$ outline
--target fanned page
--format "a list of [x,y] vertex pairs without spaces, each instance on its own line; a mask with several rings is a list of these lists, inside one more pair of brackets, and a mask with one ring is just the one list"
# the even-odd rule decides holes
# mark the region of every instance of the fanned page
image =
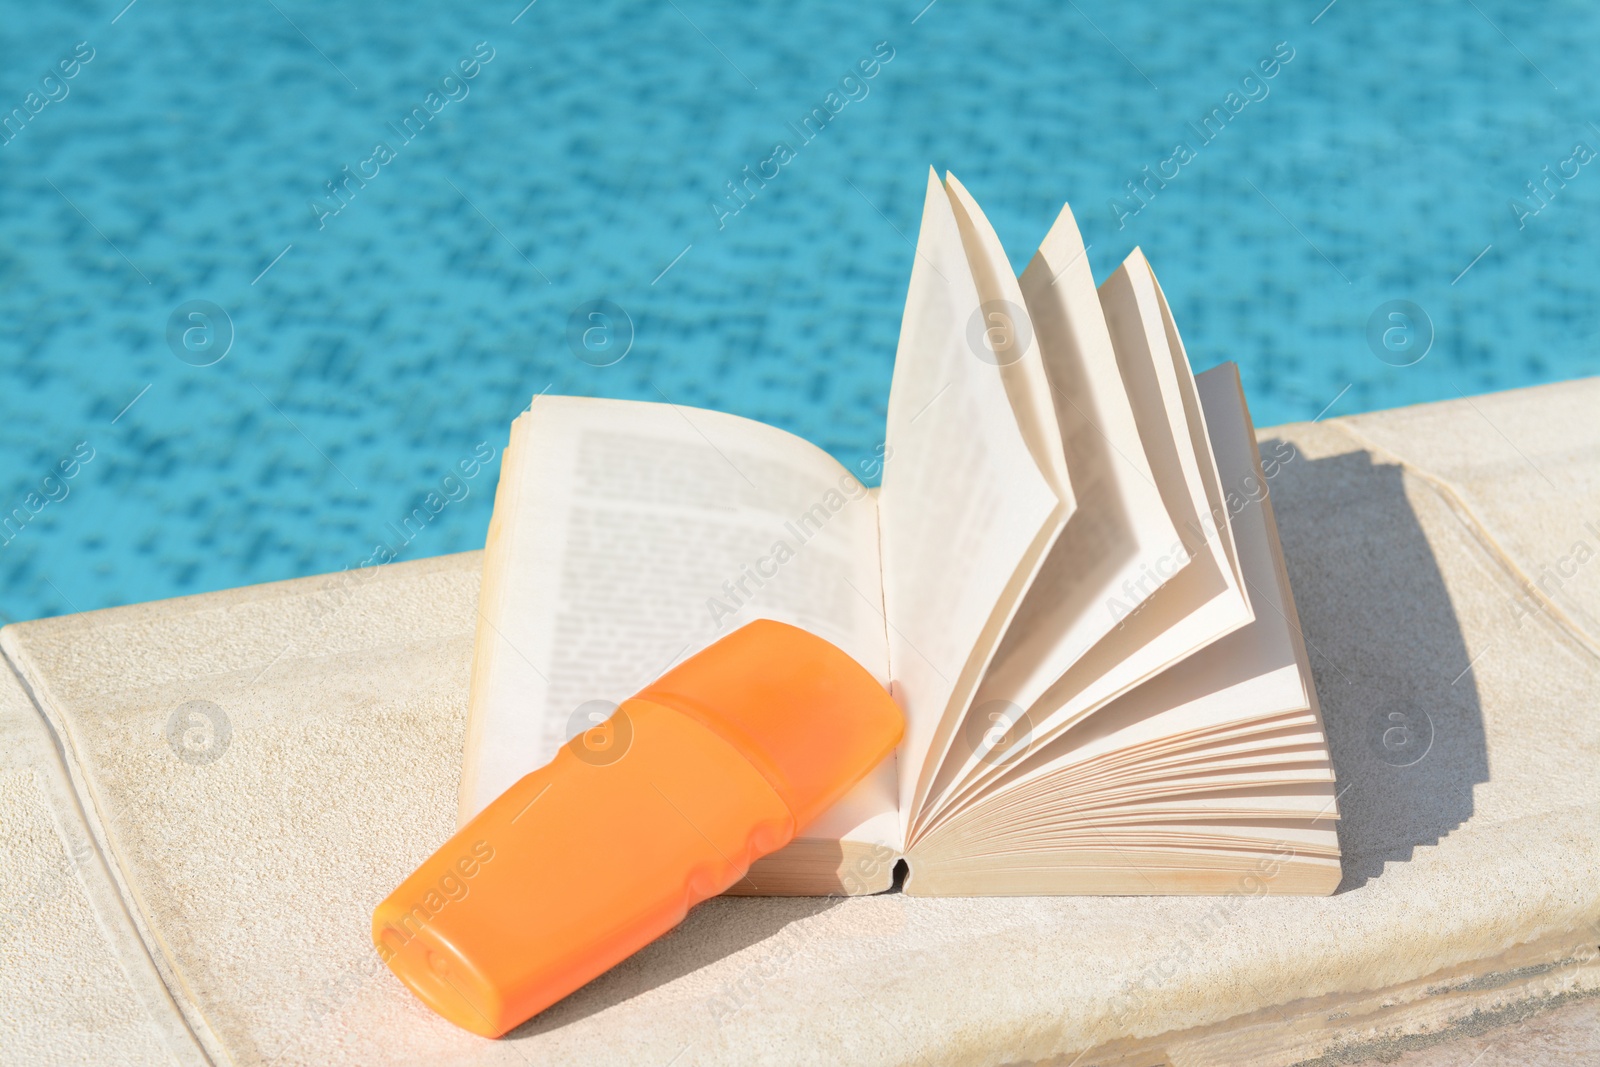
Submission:
[[1199,393],[1223,482],[1242,576],[1262,606],[1252,622],[1087,715],[1058,737],[1029,749],[979,796],[946,817],[912,845],[907,893],[934,895],[1105,893],[1332,892],[1340,877],[1332,767],[1247,411],[1232,364],[1198,376]]
[[[1082,363],[1099,371],[1106,410],[1128,412],[1132,442],[1114,443],[1118,469],[1133,470],[1135,454],[1143,457],[1145,529],[1166,531],[1170,541],[1143,542],[1121,570],[1097,586],[1093,601],[1076,603],[1077,618],[1060,608],[1019,616],[969,714],[970,732],[1006,743],[974,745],[977,755],[943,779],[948,785],[921,811],[908,839],[912,841],[943,814],[988,788],[1009,765],[1022,738],[1035,747],[1059,735],[1097,707],[1252,620],[1252,606],[1237,570],[1222,484],[1208,439],[1191,372],[1153,276],[1137,250],[1089,301],[1062,291],[1071,271],[1049,268],[1050,254],[1063,254],[1055,239],[1063,229],[1081,249],[1069,212],[1065,212],[1024,277],[1025,287],[1041,309],[1070,301],[1076,322],[1098,324],[1105,343]],[[1020,648],[1049,649],[1048,638],[1065,624],[1091,640],[1056,649],[1048,673],[1033,672],[1029,686],[1018,689],[1011,667]],[[1129,477],[1121,494],[1087,494],[1073,522],[1091,529],[1096,517],[1129,507],[1139,483]],[[1071,369],[1073,363],[1055,354],[1046,366]],[[1086,267],[1080,284],[1092,294]],[[978,733],[986,721],[994,724],[988,735]],[[1062,544],[1071,544],[1071,523]],[[1049,321],[1044,310],[1035,319]]]
[[[523,775],[548,762],[568,739],[599,726],[616,706],[678,661],[755,618],[769,618],[802,627],[837,644],[887,686],[889,673],[881,594],[876,500],[850,472],[817,447],[780,430],[735,416],[667,404],[541,396],[513,425],[486,549],[459,814],[462,823]],[[887,887],[890,865],[862,870],[859,853],[874,855],[899,848],[895,761],[891,759],[787,848],[762,860],[742,887],[763,892],[865,891]]]
[[949,192],[930,170],[890,394],[886,440],[890,449],[879,499],[886,618],[895,697],[906,715],[907,731],[899,753],[899,809],[903,827],[951,740],[956,723],[1033,574],[1071,516],[1073,504],[1060,458],[1049,453],[1060,448],[1028,312],[986,220],[954,181]]
[[1165,467],[1153,470],[1117,359],[1079,231],[1069,208],[1064,207],[1019,283],[1033,325],[1059,427],[1060,444],[1078,494],[1078,507],[1032,582],[981,683],[955,745],[945,752],[927,802],[918,807],[912,830],[948,803],[954,792],[982,775],[1000,759],[993,742],[1032,731],[1026,711],[1075,663],[1185,562],[1180,535],[1164,498],[1182,491],[1171,485]]

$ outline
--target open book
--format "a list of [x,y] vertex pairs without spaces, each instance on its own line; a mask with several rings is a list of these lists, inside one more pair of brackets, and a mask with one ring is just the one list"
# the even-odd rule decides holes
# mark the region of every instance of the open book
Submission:
[[[836,643],[888,686],[908,720],[897,755],[787,847],[757,862],[735,891],[768,894],[866,893],[889,889],[897,861],[907,862],[906,892],[925,895],[1331,892],[1340,879],[1333,771],[1248,411],[1231,363],[1194,376],[1161,288],[1138,250],[1097,290],[1071,209],[1063,210],[1021,278],[1013,276],[996,234],[963,186],[930,173],[881,446],[853,471],[801,438],[742,417],[660,403],[540,396],[513,424],[487,540],[459,812],[463,822],[573,736],[598,728],[613,707],[680,660],[755,617],[794,623]],[[881,470],[879,491],[861,485]]]

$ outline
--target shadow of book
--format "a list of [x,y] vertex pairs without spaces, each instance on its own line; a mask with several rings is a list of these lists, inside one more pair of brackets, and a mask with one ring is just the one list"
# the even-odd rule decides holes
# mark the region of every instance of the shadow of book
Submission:
[[[1279,468],[1270,486],[1294,596],[1313,668],[1340,795],[1343,877],[1338,892],[1355,889],[1381,873],[1385,862],[1410,860],[1416,847],[1435,844],[1473,815],[1475,785],[1488,781],[1487,753],[1477,687],[1452,601],[1432,550],[1407,496],[1400,466],[1374,463],[1369,452],[1359,451],[1318,459],[1297,455]],[[1270,455],[1282,444],[1264,440],[1262,450]]]

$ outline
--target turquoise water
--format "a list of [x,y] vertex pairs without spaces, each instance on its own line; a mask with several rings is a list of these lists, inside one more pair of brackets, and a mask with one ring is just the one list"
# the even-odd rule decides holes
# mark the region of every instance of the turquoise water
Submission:
[[[508,421],[541,389],[724,408],[802,433],[851,463],[878,442],[927,165],[954,170],[984,206],[1020,269],[1064,200],[1074,204],[1099,278],[1141,245],[1160,274],[1198,367],[1237,359],[1261,425],[1592,374],[1597,319],[1600,113],[1593,110],[1600,9],[1574,3],[1533,10],[1499,0],[1382,6],[1361,0],[1286,5],[924,4],[506,3],[442,12],[434,4],[333,5],[261,0],[234,5],[119,0],[10,7],[0,27],[0,304],[0,506],[10,518],[0,549],[0,612],[7,621],[340,569],[366,561],[381,544],[407,559],[481,546]],[[806,141],[793,127],[819,106],[832,118]],[[727,199],[746,166],[772,176]],[[429,524],[398,526],[432,492]]]

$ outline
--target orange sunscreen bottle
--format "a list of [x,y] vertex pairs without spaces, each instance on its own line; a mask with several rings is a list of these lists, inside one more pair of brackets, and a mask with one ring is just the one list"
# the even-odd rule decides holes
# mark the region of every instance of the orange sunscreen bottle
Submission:
[[422,1001],[458,1026],[497,1038],[677,926],[692,906],[733,886],[756,859],[787,844],[804,827],[853,788],[898,745],[905,725],[897,705],[867,671],[834,645],[795,627],[761,619],[736,631],[682,663],[629,700],[594,731],[609,739],[602,756],[575,737],[546,765],[520,779],[454,835],[376,908],[372,936],[382,959]]

